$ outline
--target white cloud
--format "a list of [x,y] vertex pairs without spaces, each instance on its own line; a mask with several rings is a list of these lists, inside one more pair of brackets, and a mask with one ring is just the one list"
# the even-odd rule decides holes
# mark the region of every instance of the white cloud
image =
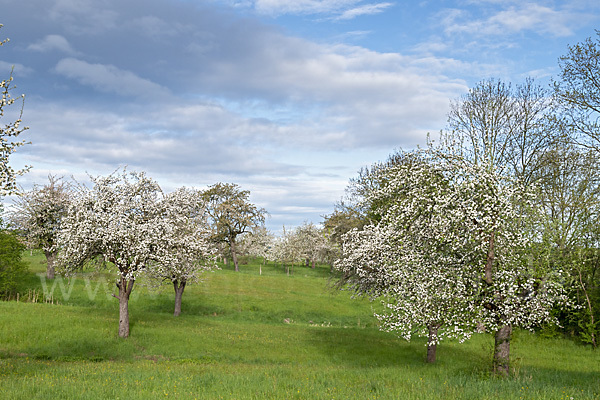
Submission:
[[[471,35],[498,35],[513,34],[525,31],[532,31],[540,35],[563,36],[568,36],[572,34],[575,27],[584,19],[589,19],[591,16],[565,8],[560,10],[534,3],[519,3],[515,5],[499,3],[506,8],[499,11],[494,11],[488,18],[473,19],[471,15],[465,11],[457,9],[450,9],[443,12],[442,24],[445,28],[446,34],[451,35],[458,33],[463,33]],[[483,3],[497,3],[487,1]]]
[[[251,191],[256,203],[276,215],[274,228],[280,229],[282,220],[288,225],[296,224],[307,218],[307,210],[312,211],[311,218],[318,222],[320,215],[327,212],[345,185],[347,176],[315,180],[308,177],[307,167],[296,165],[278,146],[261,141],[261,126],[254,126],[251,121],[241,118],[214,104],[166,104],[162,107],[129,107],[112,110],[94,110],[84,106],[67,108],[61,104],[40,104],[34,100],[28,106],[30,131],[27,138],[34,144],[22,148],[18,155],[27,157],[27,163],[34,165],[33,173],[20,178],[20,183],[30,187],[32,182],[43,182],[48,173],[70,176],[74,174],[85,180],[85,174],[106,175],[122,164],[133,170],[143,170],[158,181],[166,191],[179,186],[205,187],[218,181],[234,182]],[[289,205],[298,206],[296,210],[283,210]]]
[[[449,98],[455,98],[468,88],[463,79],[488,76],[511,62],[490,46],[507,39],[499,35],[536,31],[545,37],[568,34],[574,27],[575,9],[549,6],[552,2],[506,0],[433,2],[418,9],[393,0],[218,0],[200,2],[161,0],[0,0],[10,20],[24,21],[14,39],[26,37],[23,46],[42,54],[15,52],[2,60],[16,59],[37,71],[24,81],[29,87],[25,115],[31,146],[25,146],[15,155],[43,171],[22,179],[43,179],[48,171],[106,174],[125,163],[133,169],[145,170],[165,187],[208,185],[218,181],[234,182],[252,191],[253,198],[280,222],[290,226],[329,212],[351,176],[362,166],[384,158],[395,148],[423,144],[427,132],[435,133],[445,125]],[[383,12],[409,13],[419,27],[381,20],[386,26],[330,22]],[[384,53],[357,46],[324,44],[346,42],[339,39],[347,30],[346,35],[369,35],[361,43],[394,50]],[[325,34],[315,42],[285,35],[286,30],[300,33],[313,27]],[[267,15],[315,15],[319,18],[285,18],[265,24],[252,13]],[[440,4],[470,5],[463,10],[450,10],[443,19],[434,15]],[[483,42],[493,56],[488,58],[479,53]],[[217,6],[213,3],[230,4],[245,10]],[[425,44],[411,47],[411,41],[430,40]],[[410,45],[412,55],[396,49]],[[458,34],[456,42],[442,33]],[[45,55],[56,51],[63,60]],[[382,32],[394,34],[382,39]],[[11,67],[0,61],[0,68]]]
[[258,12],[271,15],[294,14],[313,14],[337,12],[337,11],[351,7],[355,4],[360,2],[362,0],[297,0],[293,1],[285,0],[255,0],[255,8]]
[[393,3],[387,2],[361,4],[363,0],[297,0],[293,1],[285,0],[255,0],[254,7],[258,13],[276,16],[286,14],[331,14],[335,20],[348,20],[364,15],[371,15],[383,12],[386,9],[393,5]]
[[341,20],[347,20],[355,18],[359,16],[366,15],[370,15],[377,14],[382,12],[393,5],[393,3],[376,3],[372,4],[366,4],[361,6],[346,10],[334,19]]
[[202,171],[214,173],[220,171],[240,175],[270,174],[275,176],[295,173],[297,167],[274,161],[261,146],[262,126],[254,124],[215,105],[198,103],[190,105],[186,102],[118,107],[113,110],[94,110],[87,107],[68,107],[58,104],[45,106],[33,100],[28,106],[30,131],[28,135],[33,144],[22,151],[30,155],[33,163],[53,161],[57,164],[83,165],[100,170],[110,168],[117,165],[126,164],[152,171],[170,171],[175,174]]
[[71,32],[78,34],[85,34],[105,32],[116,27],[119,14],[114,10],[103,7],[101,3],[94,0],[54,0],[49,7],[45,6],[44,9],[49,8],[47,15],[50,19],[56,21]]
[[76,53],[67,40],[67,39],[60,35],[51,34],[46,36],[42,39],[37,42],[30,45],[26,49],[44,53],[54,51],[59,51],[67,54],[72,55]]
[[58,62],[55,68],[56,72],[67,77],[77,80],[82,84],[90,86],[101,92],[110,93],[114,93],[127,96],[136,96],[140,97],[149,96],[161,97],[168,93],[166,89],[157,84],[142,78],[129,71],[122,70],[112,65],[96,64],[92,64],[73,58],[65,58]]
[[22,64],[16,63],[11,63],[3,61],[0,61],[0,75],[2,79],[6,79],[8,74],[10,74],[10,71],[13,71],[13,76],[26,76],[32,74],[34,70],[31,68],[27,67]]
[[[443,74],[457,66],[449,60],[442,63],[440,59],[409,57],[394,53],[379,53],[359,47],[343,46],[326,46],[288,38],[278,38],[265,42],[265,51],[254,53],[252,61],[237,60],[212,71],[206,75],[204,85],[217,85],[223,90],[229,85],[235,85],[230,89],[248,93],[264,99],[272,98],[280,104],[286,104],[296,112],[302,110],[304,115],[295,115],[275,132],[296,144],[301,141],[312,148],[333,148],[397,144],[405,138],[414,146],[416,137],[428,130],[436,130],[443,127],[447,110],[447,99],[454,97],[466,89],[463,83],[447,79]],[[304,132],[301,139],[289,139],[297,132]]]
[[487,21],[492,29],[505,30],[512,32],[519,32],[525,30],[531,30],[541,34],[548,34],[556,36],[570,36],[573,32],[571,27],[575,25],[581,16],[562,11],[558,11],[536,4],[530,3],[522,5],[519,9],[512,7],[507,10],[498,13]]

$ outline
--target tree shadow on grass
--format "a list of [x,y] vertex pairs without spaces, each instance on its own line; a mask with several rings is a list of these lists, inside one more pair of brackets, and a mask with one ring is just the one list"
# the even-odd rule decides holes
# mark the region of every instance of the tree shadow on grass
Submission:
[[504,389],[517,394],[521,388],[529,388],[533,396],[537,393],[563,393],[574,398],[597,398],[600,394],[600,374],[597,367],[592,371],[587,371],[584,367],[566,363],[550,365],[543,367],[528,365],[528,360],[513,359],[511,365],[511,375],[506,378],[496,377],[491,373],[492,355],[490,344],[493,340],[492,335],[482,335],[472,338],[473,342],[464,344],[453,341],[444,341],[438,345],[437,361],[433,365],[425,363],[426,349],[424,338],[415,338],[409,343],[391,334],[370,329],[321,327],[316,327],[309,332],[313,336],[306,341],[313,349],[330,359],[332,363],[351,368],[366,368],[389,367],[395,368],[426,371],[444,382],[447,378],[452,384],[460,386],[466,385],[468,390],[478,390],[479,384],[484,390],[499,391],[500,396]]
[[113,338],[100,337],[89,337],[57,339],[47,344],[42,345],[36,344],[22,349],[22,352],[15,354],[6,354],[6,358],[21,358],[25,357],[30,359],[44,361],[61,361],[65,362],[76,361],[89,361],[94,362],[105,361],[126,360],[131,358],[136,353],[135,345],[131,343],[120,343],[124,339],[116,340]]
[[[322,327],[316,327],[310,331],[313,337],[310,341],[315,350],[328,357],[334,362],[352,367],[392,367],[397,366],[422,368],[428,365],[425,361],[427,348],[425,338],[413,338],[410,343],[392,334],[371,329]],[[458,371],[475,371],[481,368],[482,364],[488,362],[488,355],[466,347],[462,347],[456,343],[444,342],[438,345],[437,362],[430,366],[449,367]]]
[[328,357],[336,364],[341,364],[351,367],[375,367],[401,365],[421,365],[424,360],[424,349],[400,340],[394,336],[370,329],[323,327],[316,327],[310,330],[312,338],[308,340],[315,350]]
[[594,371],[585,371],[563,367],[524,367],[519,369],[513,368],[511,375],[511,379],[520,384],[526,386],[533,384],[542,385],[545,387],[552,387],[555,392],[564,393],[566,398],[600,398],[600,374],[597,369]]
[[[137,350],[136,345],[138,339],[126,340],[118,337],[118,323],[119,319],[118,310],[88,309],[77,307],[49,306],[42,305],[38,306],[28,306],[26,317],[15,318],[15,334],[22,335],[20,339],[11,341],[4,352],[0,353],[0,358],[27,358],[35,360],[57,360],[61,361],[78,360],[94,361],[109,360],[118,360],[131,358]],[[130,328],[132,332],[136,332],[139,317],[130,315]]]
[[[184,293],[182,299],[182,305],[181,316],[207,316],[222,315],[225,311],[224,307],[218,305],[206,300],[202,297],[194,293],[188,294]],[[170,292],[167,293],[162,293],[146,299],[139,307],[133,309],[145,312],[159,314],[163,316],[167,314],[174,315],[175,295]]]

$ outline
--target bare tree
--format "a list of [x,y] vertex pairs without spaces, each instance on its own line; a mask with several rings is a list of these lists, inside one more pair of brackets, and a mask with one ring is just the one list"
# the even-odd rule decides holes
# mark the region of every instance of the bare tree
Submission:
[[573,139],[577,144],[600,151],[600,30],[596,30],[596,38],[588,38],[584,41],[568,48],[568,54],[559,58],[559,65],[561,72],[559,79],[554,84],[554,92],[557,100],[561,103],[567,123],[572,131]]
[[593,347],[597,347],[597,335],[600,330],[597,323],[599,314],[598,303],[600,296],[600,249],[599,225],[600,211],[600,178],[598,174],[600,167],[599,153],[591,149],[582,148],[568,143],[552,149],[547,155],[538,174],[539,202],[545,214],[545,219],[541,231],[545,245],[540,250],[547,254],[548,262],[563,267],[570,271],[571,277],[569,281],[573,300],[580,304],[581,309],[568,311],[563,319],[563,323],[568,329],[578,333],[582,340],[591,343]]
[[481,81],[465,95],[451,103],[451,110],[448,117],[448,130],[442,133],[442,145],[459,154],[474,165],[485,165],[503,174],[515,176],[525,184],[531,183],[544,155],[559,138],[562,132],[560,124],[555,121],[555,106],[551,99],[551,93],[529,78],[523,83],[515,86],[493,79]]

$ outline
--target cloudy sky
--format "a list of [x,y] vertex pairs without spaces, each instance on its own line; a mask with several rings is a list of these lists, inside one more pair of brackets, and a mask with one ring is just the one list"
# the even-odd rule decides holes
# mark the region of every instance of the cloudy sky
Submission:
[[594,35],[600,24],[600,4],[595,0],[544,1],[510,0],[441,0],[435,1],[319,0],[0,0],[0,38],[11,38],[0,50],[0,76],[5,79],[14,65],[15,94],[26,93],[24,121],[31,128],[23,137],[32,142],[10,158],[13,166],[33,165],[32,171],[19,180],[23,187],[44,183],[49,173],[85,179],[87,173],[106,176],[120,166],[147,171],[167,192],[182,185],[203,188],[218,181],[235,183],[251,192],[251,200],[271,213],[267,226],[275,231],[307,221],[320,222],[344,193],[348,181],[363,166],[385,159],[392,151],[424,144],[428,132],[434,134],[445,127],[448,104],[481,80],[493,77],[516,83],[531,75],[544,85],[558,72],[557,59],[572,45]]

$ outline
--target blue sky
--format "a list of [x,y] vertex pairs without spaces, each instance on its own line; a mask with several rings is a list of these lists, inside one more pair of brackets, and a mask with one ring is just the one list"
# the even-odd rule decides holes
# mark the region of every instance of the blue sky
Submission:
[[33,142],[13,155],[12,165],[34,165],[32,171],[18,180],[26,188],[45,181],[49,173],[85,179],[87,173],[105,175],[123,165],[148,172],[167,192],[181,185],[202,188],[219,181],[236,183],[252,192],[251,200],[271,213],[268,226],[275,231],[307,221],[319,222],[342,196],[349,179],[363,166],[385,159],[392,151],[424,144],[427,132],[434,134],[445,127],[448,104],[482,79],[499,78],[516,84],[531,76],[545,86],[558,72],[557,60],[572,45],[594,35],[600,24],[600,5],[597,1],[579,0],[563,1],[459,0],[453,1],[271,0],[0,0],[0,37],[12,40],[0,49],[0,76],[7,77],[13,65],[17,93],[26,93],[24,121],[31,129],[23,137]]

